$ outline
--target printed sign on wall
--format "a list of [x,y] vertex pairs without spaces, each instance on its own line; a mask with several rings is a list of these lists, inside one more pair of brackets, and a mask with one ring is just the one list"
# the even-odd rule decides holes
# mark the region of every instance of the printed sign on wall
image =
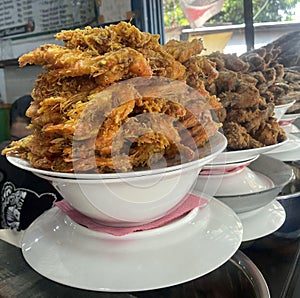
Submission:
[[77,26],[83,26],[96,20],[97,16],[95,5],[95,0],[15,0],[0,0],[0,38],[16,36],[27,36],[39,33],[46,33],[56,31],[63,29],[73,28]]

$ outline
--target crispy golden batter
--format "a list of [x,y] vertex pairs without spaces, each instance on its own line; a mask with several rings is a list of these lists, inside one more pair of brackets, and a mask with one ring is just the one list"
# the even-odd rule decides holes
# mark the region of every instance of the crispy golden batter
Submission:
[[93,28],[88,26],[83,30],[78,29],[74,30],[63,30],[55,35],[56,39],[64,41],[66,48],[78,48],[84,51],[92,52],[95,55],[99,55],[125,47],[130,47],[135,49],[142,48],[154,48],[159,47],[159,40],[160,36],[141,31],[137,28],[129,23],[125,22],[121,22],[115,25],[106,26],[103,28]]
[[201,53],[203,49],[203,41],[200,39],[194,39],[191,41],[186,41],[170,40],[162,47],[178,61],[182,63],[183,63],[192,57]]
[[[206,91],[206,82],[212,83],[218,74],[213,64],[202,58],[198,58],[197,68],[192,70],[193,56],[202,50],[202,44],[199,40],[191,43],[171,43],[164,47],[159,44],[159,36],[142,32],[129,23],[122,22],[101,29],[88,27],[84,29],[64,30],[56,34],[56,38],[64,42],[63,46],[52,44],[44,45],[20,57],[19,62],[21,68],[28,64],[42,65],[47,72],[39,75],[32,93],[34,100],[26,113],[31,119],[30,127],[34,130],[31,135],[10,145],[2,153],[18,156],[28,160],[34,167],[47,170],[63,172],[118,172],[172,165],[193,160],[199,157],[198,148],[204,145],[217,131],[219,127],[212,118],[210,110],[221,108],[220,100]],[[199,77],[202,83],[197,86],[197,90],[191,88],[192,80],[187,83],[187,72]],[[187,59],[191,60],[189,66],[180,63]]]
[[69,76],[74,77],[88,75],[94,77],[99,85],[106,86],[123,79],[138,76],[151,76],[152,72],[151,68],[145,57],[142,54],[131,48],[125,48],[112,52],[107,53],[102,56],[92,56],[86,52],[83,52],[77,49],[69,49],[56,45],[44,45],[19,58],[19,61],[21,68],[27,64],[32,64],[43,65],[48,70],[52,70],[55,75],[67,77]]

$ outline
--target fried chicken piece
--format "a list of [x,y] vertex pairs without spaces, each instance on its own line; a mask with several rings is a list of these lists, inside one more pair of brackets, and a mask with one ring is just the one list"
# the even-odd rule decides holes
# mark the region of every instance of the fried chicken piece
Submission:
[[260,93],[265,93],[268,87],[266,79],[262,71],[254,71],[249,73],[249,75],[253,77],[253,78],[257,80],[256,86]]
[[247,84],[254,86],[258,87],[257,86],[258,80],[250,74],[246,73],[238,73],[238,79],[242,81]]
[[264,75],[266,82],[267,80],[267,85],[270,86],[274,84],[277,79],[277,74],[275,68],[267,68],[264,72],[263,70],[263,75]]
[[194,56],[187,60],[184,64],[186,68],[186,73],[187,77],[186,81],[188,85],[192,87],[199,92],[200,95],[204,96],[210,106],[210,109],[219,109],[223,107],[216,95],[212,93],[209,93],[208,89],[212,84],[218,77],[220,73],[216,69],[216,65],[205,57],[201,56]]
[[238,103],[231,105],[237,108],[246,108],[254,106],[260,103],[262,99],[261,100],[260,94],[257,88],[254,86],[241,82],[236,89],[236,93],[240,96],[238,96],[239,100]]
[[225,68],[232,71],[237,72],[244,73],[248,71],[249,69],[249,64],[241,59],[235,54],[226,54],[218,52],[214,52],[214,53],[208,55],[207,57],[208,59],[217,63],[217,69],[220,70]]
[[[281,64],[277,63],[272,67],[274,68],[276,72],[276,76],[277,80],[282,80],[285,75],[285,73],[284,66]],[[270,66],[272,66],[271,64]]]
[[213,117],[214,118],[216,122],[223,123],[225,120],[227,115],[227,111],[224,107],[213,111],[212,113]]
[[181,63],[183,63],[192,57],[201,53],[203,49],[203,41],[200,39],[194,39],[191,41],[187,41],[169,40],[163,47],[164,50],[170,54],[178,61]]
[[242,109],[246,108],[250,108],[254,106],[256,106],[261,103],[263,103],[263,99],[260,96],[258,89],[255,87],[241,82],[241,83],[236,89],[234,92],[228,91],[229,92],[224,92],[219,95],[220,100],[223,106],[223,107],[228,108]]
[[243,109],[239,109],[231,108],[233,109],[228,109],[227,114],[226,121],[233,122],[233,121],[238,123],[239,124],[244,124],[250,122],[255,128],[255,123],[258,123],[258,127],[262,121],[263,122],[267,120],[273,115],[274,107],[275,106],[269,105],[261,106],[257,105],[259,106],[248,108]]
[[236,89],[238,81],[238,75],[236,72],[229,70],[221,70],[220,72],[219,70],[219,75],[216,81],[215,82],[216,90],[216,94],[218,95],[224,92],[230,91],[234,91]]
[[264,145],[262,142],[258,141],[252,137],[250,135],[247,131],[246,128],[234,122],[225,122],[223,126],[223,131],[225,136],[226,136],[228,144],[227,148],[230,150],[239,150],[255,148],[263,147]]
[[258,71],[263,71],[266,69],[267,65],[265,62],[264,57],[258,56],[260,55],[254,52],[249,52],[251,53],[246,53],[240,56],[240,60],[241,58],[244,62],[249,64],[249,68],[248,70],[249,72]]
[[271,91],[267,90],[265,92],[261,93],[261,97],[265,99],[266,103],[271,104],[273,103],[275,99],[274,95]]
[[258,140],[267,146],[279,143],[287,139],[285,132],[284,131],[279,125],[276,119],[271,117],[268,121],[262,122],[260,127],[253,136]]
[[274,103],[277,104],[282,104],[281,100],[280,99],[284,97],[284,96],[288,94],[289,89],[289,85],[284,83],[278,83],[271,85],[268,89],[274,96]]

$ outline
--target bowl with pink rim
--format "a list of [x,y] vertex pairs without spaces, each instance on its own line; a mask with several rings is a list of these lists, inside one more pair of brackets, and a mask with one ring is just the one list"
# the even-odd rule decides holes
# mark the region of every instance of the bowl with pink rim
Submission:
[[289,183],[293,176],[293,172],[291,168],[283,162],[274,158],[265,155],[261,155],[249,165],[229,173],[218,175],[199,175],[195,189],[206,193],[213,196],[229,206],[237,213],[247,212],[261,208],[273,201],[285,185]]

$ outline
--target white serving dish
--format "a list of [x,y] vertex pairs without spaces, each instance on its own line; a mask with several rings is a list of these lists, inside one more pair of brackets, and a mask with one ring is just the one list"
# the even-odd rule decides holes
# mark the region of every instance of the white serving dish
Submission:
[[165,215],[184,199],[184,198],[193,188],[199,173],[203,166],[212,160],[226,148],[227,142],[226,138],[221,133],[217,133],[214,137],[212,137],[203,152],[203,157],[197,160],[179,165],[158,169],[132,172],[107,174],[60,173],[45,171],[33,168],[26,161],[12,157],[7,157],[11,163],[24,169],[31,171],[37,175],[51,182],[54,186],[73,207],[85,215],[108,225],[129,226],[137,225],[155,220]]
[[[219,177],[219,183],[213,183],[214,180],[213,175],[207,178],[206,185],[202,184],[201,177],[198,177],[198,181],[196,187],[199,191],[203,191],[203,187],[207,187],[205,189],[206,193],[213,195],[233,209],[235,212],[240,213],[258,209],[272,202],[282,189],[293,177],[293,172],[291,168],[283,162],[274,158],[262,154],[260,157],[251,163],[248,167],[252,173],[260,175],[260,179],[263,176],[266,182],[273,181],[273,186],[269,184],[264,190],[253,192],[253,190],[249,189],[251,181],[249,179],[244,186],[245,188],[243,194],[237,194],[235,191],[241,187],[242,181],[245,177],[243,174],[239,179],[238,174],[232,179],[230,184],[226,184],[227,180],[226,179],[222,185],[222,177]],[[226,187],[227,195],[216,195],[217,190],[212,187],[208,189],[209,182],[216,187]],[[248,187],[249,193],[245,191]],[[227,193],[232,189],[231,193]],[[250,178],[246,176],[247,179]]]

